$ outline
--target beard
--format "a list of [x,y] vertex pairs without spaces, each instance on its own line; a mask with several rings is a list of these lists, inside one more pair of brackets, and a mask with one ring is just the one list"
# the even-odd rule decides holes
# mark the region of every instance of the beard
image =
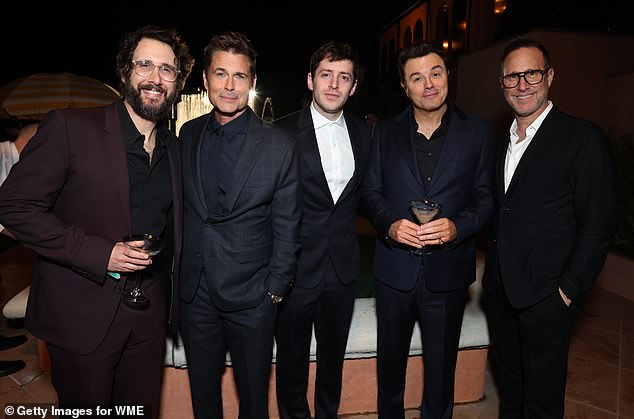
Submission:
[[168,116],[174,103],[175,103],[177,95],[176,90],[159,104],[159,100],[152,100],[146,104],[143,100],[141,96],[140,90],[155,90],[164,94],[168,91],[162,86],[149,83],[139,84],[138,88],[134,87],[128,78],[123,86],[123,95],[126,99],[134,111],[141,117],[150,121],[157,122]]

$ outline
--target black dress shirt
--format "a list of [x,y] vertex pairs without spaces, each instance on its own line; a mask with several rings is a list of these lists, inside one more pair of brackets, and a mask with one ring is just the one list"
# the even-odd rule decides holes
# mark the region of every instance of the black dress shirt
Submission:
[[418,127],[413,112],[410,117],[412,133],[412,141],[420,173],[425,189],[428,190],[432,180],[434,170],[442,149],[447,132],[449,123],[449,118],[451,109],[449,102],[447,108],[443,115],[439,127],[434,131],[429,139],[423,134],[418,132]]
[[172,241],[169,236],[172,229],[166,227],[172,223],[172,200],[171,175],[167,151],[168,142],[173,140],[170,132],[167,127],[159,123],[156,127],[156,140],[151,159],[149,155],[143,148],[145,137],[139,132],[129,115],[122,99],[119,104],[119,113],[127,158],[130,188],[130,197],[132,229],[131,233],[147,233],[161,237],[161,248],[171,247]]

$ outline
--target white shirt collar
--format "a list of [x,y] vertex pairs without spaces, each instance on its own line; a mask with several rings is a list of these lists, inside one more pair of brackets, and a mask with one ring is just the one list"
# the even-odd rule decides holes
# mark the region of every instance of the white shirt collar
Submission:
[[[528,126],[526,130],[526,139],[531,139],[535,134],[552,108],[554,104],[549,100],[547,106],[533,123]],[[509,131],[512,144],[516,144],[519,137],[517,133],[517,119],[514,119]]]

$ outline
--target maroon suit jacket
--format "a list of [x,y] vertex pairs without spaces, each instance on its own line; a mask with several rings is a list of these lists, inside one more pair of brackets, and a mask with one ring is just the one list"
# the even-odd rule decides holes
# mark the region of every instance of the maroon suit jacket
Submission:
[[[12,169],[9,176],[0,188],[0,220],[21,242],[39,254],[28,301],[25,325],[34,335],[64,349],[80,354],[87,354],[96,349],[106,335],[121,301],[116,289],[119,283],[105,273],[113,245],[131,231],[130,191],[126,153],[116,104],[103,108],[52,111],[44,118],[37,133],[24,150],[19,161]],[[176,322],[178,263],[181,245],[182,205],[181,175],[179,146],[174,135],[168,147],[174,202],[174,261],[172,272],[166,272],[166,287],[168,318]]]

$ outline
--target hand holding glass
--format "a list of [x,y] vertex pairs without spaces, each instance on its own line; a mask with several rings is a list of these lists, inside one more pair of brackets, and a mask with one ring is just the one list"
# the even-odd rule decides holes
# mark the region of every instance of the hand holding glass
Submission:
[[[149,234],[133,234],[129,235],[126,235],[123,239],[124,244],[129,248],[148,254],[149,257],[152,257],[159,253],[162,249],[159,248],[160,242],[160,238]],[[136,279],[134,287],[131,289],[122,293],[121,298],[129,307],[142,309],[147,307],[149,303],[149,299],[145,295],[143,291],[140,287],[143,271],[140,270],[135,273]],[[140,247],[131,245],[134,242],[143,242]]]
[[[410,209],[417,219],[421,225],[433,220],[436,215],[440,212],[441,206],[439,203],[428,200],[418,200],[410,202]],[[417,255],[424,255],[432,253],[428,249],[422,248],[415,248],[410,250],[410,252]]]

